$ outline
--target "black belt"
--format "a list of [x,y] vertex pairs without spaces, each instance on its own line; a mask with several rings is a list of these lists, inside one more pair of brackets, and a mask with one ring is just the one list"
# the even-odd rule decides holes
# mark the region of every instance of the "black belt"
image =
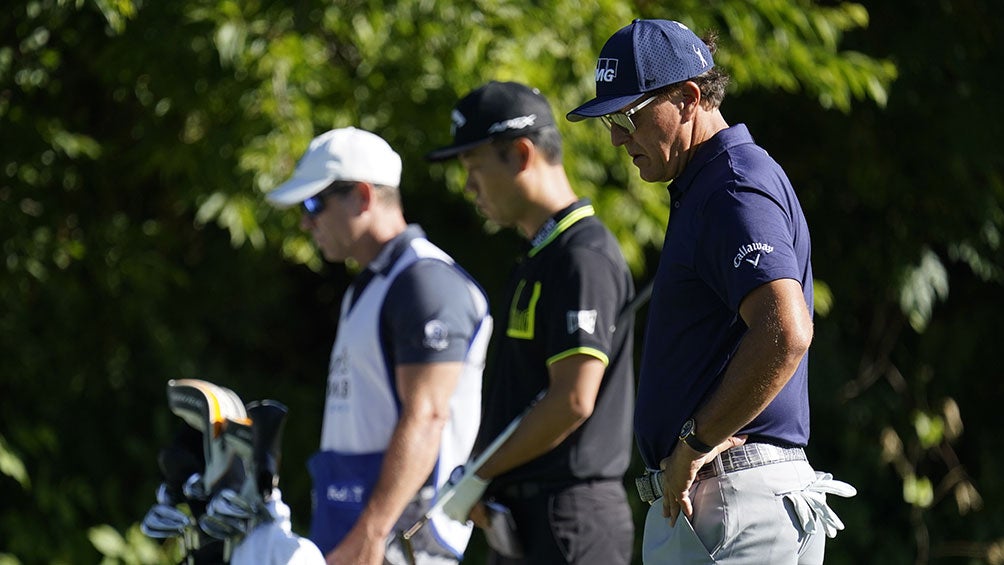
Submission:
[[503,487],[497,491],[497,494],[508,499],[527,499],[546,494],[551,494],[578,485],[585,485],[611,481],[620,482],[616,479],[601,478],[603,479],[583,479],[560,481],[545,481],[541,482],[529,481],[523,481],[510,484]]
[[[744,470],[775,463],[807,460],[804,450],[800,447],[786,448],[764,443],[751,443],[729,449],[721,453],[710,462],[701,467],[697,474],[696,481],[712,478],[721,474]],[[650,471],[635,480],[639,495],[643,502],[651,503],[663,496],[661,481],[662,471]]]

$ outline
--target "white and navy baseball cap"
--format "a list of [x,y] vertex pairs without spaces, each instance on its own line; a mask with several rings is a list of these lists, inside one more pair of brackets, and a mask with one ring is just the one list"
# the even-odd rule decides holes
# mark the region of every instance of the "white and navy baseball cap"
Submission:
[[519,137],[555,123],[550,105],[537,89],[520,83],[491,81],[467,94],[457,102],[451,114],[451,133],[454,141],[451,145],[429,152],[425,157],[430,161],[441,161],[454,157],[463,152],[493,140]]
[[348,127],[328,131],[314,138],[299,161],[291,178],[265,196],[268,201],[278,206],[289,206],[297,204],[317,194],[335,181],[347,181],[366,182],[381,186],[399,187],[402,169],[402,159],[383,138],[368,131]]
[[693,78],[711,69],[714,65],[712,55],[707,45],[686,26],[676,21],[636,19],[629,25],[619,30],[607,40],[598,58],[595,77],[596,97],[571,111],[565,117],[574,122],[588,118],[599,117],[619,110],[644,94],[662,87]]

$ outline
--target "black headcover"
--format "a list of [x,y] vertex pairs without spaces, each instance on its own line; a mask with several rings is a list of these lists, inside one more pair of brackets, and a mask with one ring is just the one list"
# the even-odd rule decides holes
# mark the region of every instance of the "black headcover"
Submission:
[[253,443],[253,456],[257,477],[257,486],[263,497],[268,497],[278,482],[279,470],[281,459],[281,450],[282,436],[288,411],[287,407],[277,400],[266,400],[250,402],[247,406],[247,412],[253,423],[254,438]]

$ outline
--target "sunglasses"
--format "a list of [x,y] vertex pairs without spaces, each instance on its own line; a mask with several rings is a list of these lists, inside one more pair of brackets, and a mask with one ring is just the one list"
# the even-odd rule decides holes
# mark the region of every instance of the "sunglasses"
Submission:
[[336,194],[345,194],[355,187],[356,183],[352,182],[336,181],[317,194],[303,201],[302,206],[305,214],[312,218],[320,214],[324,211],[327,197]]
[[627,134],[633,134],[637,128],[630,117],[655,100],[658,96],[651,96],[635,106],[623,112],[616,112],[600,116],[603,122],[609,130],[615,125],[625,130]]

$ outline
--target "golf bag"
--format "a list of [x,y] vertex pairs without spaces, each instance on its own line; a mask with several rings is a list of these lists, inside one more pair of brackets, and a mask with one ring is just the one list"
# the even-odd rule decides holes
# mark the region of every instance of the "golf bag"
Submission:
[[183,543],[185,554],[182,562],[190,565],[227,564],[303,565],[324,564],[324,558],[313,543],[291,532],[289,508],[282,502],[278,484],[282,434],[287,413],[286,407],[275,400],[256,401],[245,405],[233,391],[199,379],[180,379],[168,381],[167,394],[170,410],[189,425],[181,428],[171,443],[160,451],[157,462],[164,480],[157,490],[156,501],[144,518],[141,528],[146,535],[158,539],[178,539]]

